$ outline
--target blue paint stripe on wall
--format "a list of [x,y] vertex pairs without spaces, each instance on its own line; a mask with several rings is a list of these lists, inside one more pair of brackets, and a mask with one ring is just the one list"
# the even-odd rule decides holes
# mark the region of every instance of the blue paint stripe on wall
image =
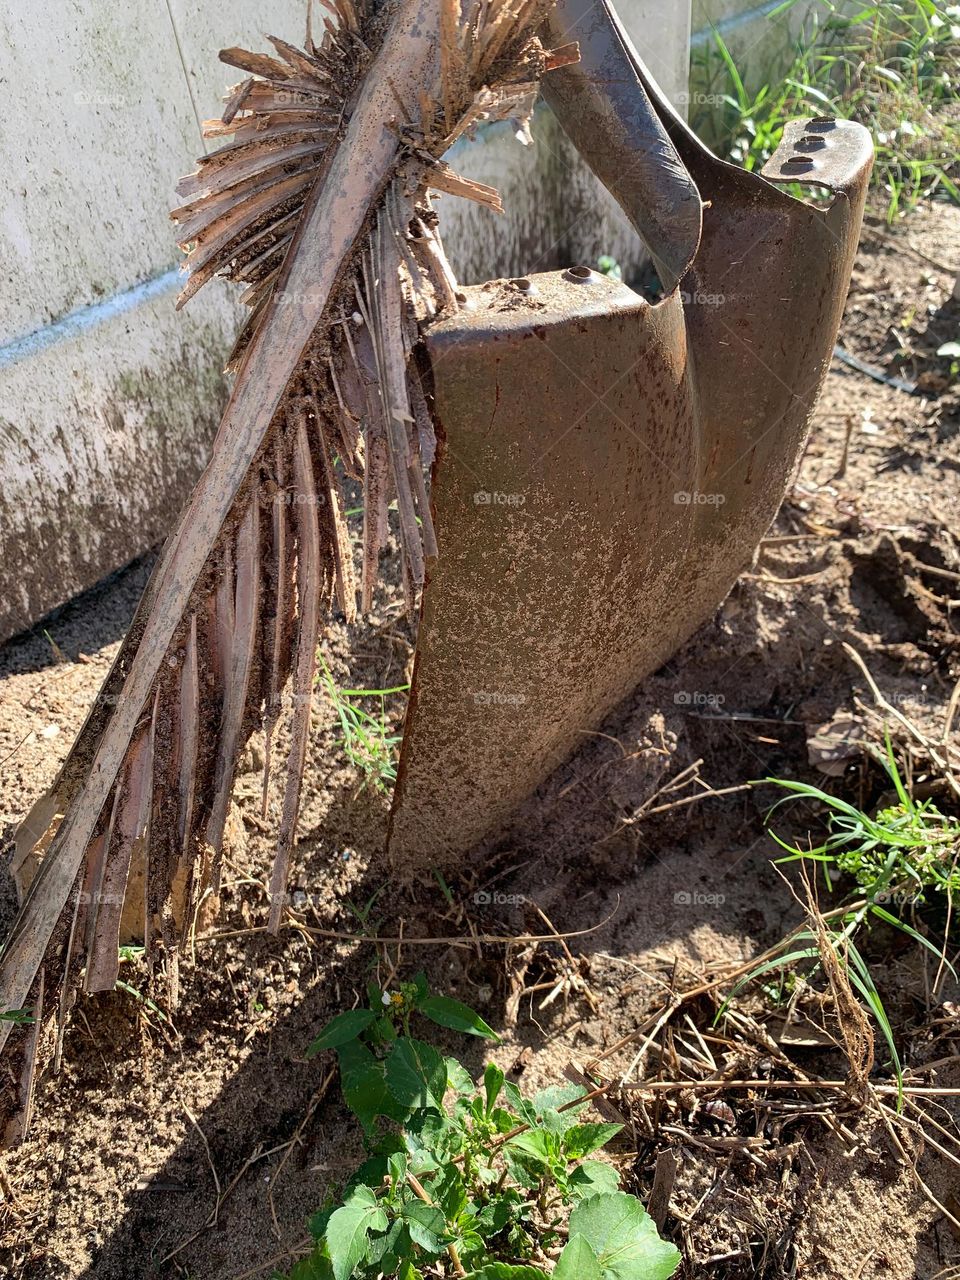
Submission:
[[0,346],[0,370],[36,355],[44,350],[61,342],[72,339],[103,323],[182,286],[184,277],[180,269],[176,267],[103,301],[77,310],[50,324]]
[[[176,267],[98,303],[77,310],[48,325],[0,346],[0,371],[59,343],[75,338],[96,326],[180,287],[184,278],[180,269]],[[723,35],[742,26],[764,18],[782,5],[783,0],[769,0],[769,2],[721,20],[715,27],[698,30],[691,36],[691,46],[695,48],[711,42],[715,28]]]

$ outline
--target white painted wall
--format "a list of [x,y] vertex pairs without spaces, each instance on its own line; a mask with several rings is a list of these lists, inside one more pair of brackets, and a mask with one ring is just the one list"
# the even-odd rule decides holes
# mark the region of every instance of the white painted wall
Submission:
[[[178,177],[192,170],[203,147],[197,118],[215,116],[225,84],[240,77],[217,61],[216,52],[225,43],[262,43],[262,4],[221,0],[149,0],[132,6],[89,0],[6,0],[0,15],[0,77],[7,107],[0,115],[0,259],[4,270],[0,299],[0,639],[14,633],[163,539],[206,458],[226,389],[220,373],[239,315],[226,285],[216,284],[179,316],[174,312],[179,256],[168,215]],[[271,0],[271,27],[284,36],[303,36],[303,0]]]
[[[205,460],[227,388],[219,373],[238,319],[233,290],[213,283],[179,316],[174,310],[179,256],[168,217],[177,178],[191,170],[202,146],[198,121],[218,115],[223,88],[240,77],[216,59],[223,44],[264,47],[263,29],[298,43],[302,39],[306,0],[146,0],[134,6],[100,0],[5,0],[0,16],[0,80],[6,107],[0,115],[0,279],[0,641],[18,631],[163,539]],[[634,262],[637,243],[591,178],[578,169],[568,145],[545,114],[534,127],[539,145],[531,156],[504,127],[463,148],[456,161],[464,170],[501,185],[509,211],[504,219],[448,198],[442,215],[453,258],[467,280],[531,271],[559,260],[593,261],[603,251]],[[690,0],[622,0],[621,12],[644,57],[673,94],[685,86]]]

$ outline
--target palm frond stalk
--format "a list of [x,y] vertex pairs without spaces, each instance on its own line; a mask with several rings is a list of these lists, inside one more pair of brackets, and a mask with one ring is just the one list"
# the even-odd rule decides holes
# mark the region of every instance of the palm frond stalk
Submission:
[[[299,49],[275,37],[271,55],[227,48],[220,58],[246,74],[206,134],[232,139],[179,184],[184,203],[172,214],[190,268],[180,305],[218,273],[242,284],[250,314],[229,363],[237,377],[207,467],[165,548],[101,695],[50,792],[36,804],[18,833],[15,872],[30,886],[0,961],[0,1011],[31,1008],[35,1023],[15,1028],[8,1050],[8,1141],[24,1135],[37,1060],[52,1047],[56,1061],[76,989],[107,991],[117,979],[120,936],[139,933],[151,958],[163,951],[169,1001],[177,1002],[179,954],[203,893],[219,881],[224,832],[238,758],[251,733],[263,727],[269,747],[284,716],[290,723],[269,926],[279,928],[304,774],[317,644],[333,603],[349,618],[371,606],[391,502],[397,505],[405,597],[412,608],[436,545],[424,475],[438,444],[413,355],[423,326],[458,305],[456,284],[438,236],[429,191],[453,192],[497,209],[497,192],[458,176],[440,159],[451,143],[480,121],[528,116],[543,72],[576,56],[575,49],[548,54],[535,36],[554,0],[322,0],[322,29]],[[362,568],[355,582],[336,458],[364,491]],[[15,1023],[0,1019],[0,1044]]]

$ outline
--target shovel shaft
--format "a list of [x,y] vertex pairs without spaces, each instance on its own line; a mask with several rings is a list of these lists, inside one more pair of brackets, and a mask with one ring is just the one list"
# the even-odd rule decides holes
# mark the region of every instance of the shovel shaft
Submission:
[[700,238],[702,221],[700,192],[659,116],[643,80],[649,76],[624,36],[605,0],[559,0],[547,23],[547,40],[556,46],[576,39],[580,47],[580,61],[557,70],[543,80],[543,93],[563,128],[600,181],[613,194],[651,254],[666,291],[673,290],[695,257]]

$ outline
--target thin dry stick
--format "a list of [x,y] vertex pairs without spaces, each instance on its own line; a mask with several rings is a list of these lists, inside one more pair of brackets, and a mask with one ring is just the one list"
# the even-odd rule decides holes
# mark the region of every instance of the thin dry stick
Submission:
[[286,1150],[278,1166],[270,1177],[268,1188],[268,1200],[276,1236],[279,1240],[281,1236],[274,1199],[274,1187],[281,1175],[306,1126],[325,1095],[336,1074],[336,1070],[331,1068],[312,1097],[306,1111],[293,1136],[286,1145]]
[[662,1232],[669,1209],[669,1204],[676,1178],[679,1162],[675,1151],[669,1148],[660,1152],[656,1158],[654,1180],[647,1206],[648,1212],[657,1227],[658,1231]]
[[945,717],[941,744],[945,747],[949,746],[949,741],[958,707],[960,707],[960,678],[954,685],[948,705]]
[[[699,759],[687,766],[647,798],[635,813],[624,819],[613,831],[596,842],[600,844],[612,839],[628,828],[635,825],[647,817],[696,804],[703,800],[751,790],[753,785],[748,783],[715,790],[699,776],[699,769],[704,759]],[[654,806],[653,801],[662,796],[671,794],[692,782],[699,783],[705,790],[689,796]]]
[[[403,945],[454,946],[472,949],[477,942],[492,945],[555,942],[589,935],[602,929],[611,921],[619,908],[619,900],[614,910],[598,924],[584,929],[558,934],[533,935],[529,934],[516,935],[477,934],[469,938],[462,936],[415,937],[405,936],[362,935],[340,931],[306,926],[295,920],[286,920],[281,928],[290,928],[310,936],[354,943]],[[267,926],[254,926],[247,929],[214,933],[196,937],[197,944],[254,935],[268,932]]]
[[[881,1118],[891,1138],[910,1170],[914,1179],[929,1203],[951,1223],[960,1232],[960,1222],[940,1201],[921,1177],[915,1165],[906,1152],[895,1131],[895,1124],[905,1122],[903,1117],[894,1112],[886,1105],[881,1102],[879,1107]],[[924,1134],[925,1140],[930,1141],[929,1135]]]
[[[656,1080],[620,1083],[619,1088],[625,1091],[634,1092],[714,1091],[719,1090],[739,1091],[752,1089],[813,1091],[823,1089],[834,1091],[849,1091],[850,1084],[848,1080],[823,1079],[813,1077],[799,1080],[742,1079],[736,1080],[719,1079],[697,1080]],[[960,1088],[909,1086],[904,1086],[901,1092],[896,1085],[871,1084],[871,1090],[878,1093],[896,1095],[900,1092],[907,1096],[922,1097],[941,1097],[960,1096]]]
[[258,1144],[253,1154],[246,1159],[241,1167],[221,1193],[219,1189],[219,1182],[217,1200],[213,1210],[201,1227],[163,1258],[161,1264],[165,1263],[179,1254],[208,1230],[217,1225],[220,1209],[252,1166],[284,1149],[288,1144],[284,1143],[265,1150]]
[[[725,984],[745,975],[780,954],[791,941],[809,926],[803,921],[777,943],[762,954],[724,972],[717,977],[679,994],[669,1003],[677,1008]],[[636,1030],[623,1037],[612,1046],[586,1063],[588,1070],[608,1059],[627,1046],[646,1035],[646,1027]],[[835,909],[823,915],[822,919],[826,921],[856,911],[868,904],[865,899]]]
[[309,1253],[315,1244],[312,1238],[307,1237],[296,1244],[263,1262],[245,1270],[233,1278],[233,1280],[247,1280],[265,1271],[269,1268],[273,1269],[279,1263],[284,1261],[292,1256]]
[[691,805],[706,799],[729,795],[753,789],[753,783],[746,783],[719,789],[709,789],[691,796],[645,810],[644,817]]
[[841,647],[863,674],[878,705],[904,727],[913,739],[919,743],[942,772],[947,783],[956,796],[960,798],[960,783],[954,775],[952,767],[948,760],[940,754],[927,737],[904,715],[883,696],[860,654],[851,646],[845,643]]
[[217,1207],[215,1211],[214,1222],[215,1224],[222,1192],[218,1174],[212,1156],[207,1138],[191,1110],[184,1104],[183,1108],[187,1117],[199,1135],[206,1154],[207,1162],[212,1174],[217,1195]]

